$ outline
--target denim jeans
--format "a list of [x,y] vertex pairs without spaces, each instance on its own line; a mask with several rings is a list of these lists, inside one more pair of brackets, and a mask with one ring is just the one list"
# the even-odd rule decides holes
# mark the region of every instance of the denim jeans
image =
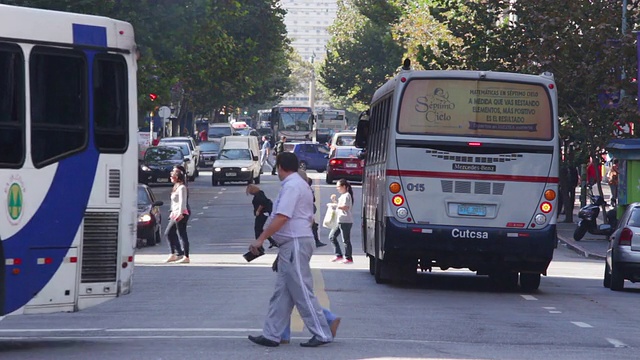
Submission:
[[[325,308],[322,308],[323,313],[329,324],[329,325],[338,317],[329,310]],[[286,327],[281,336],[281,340],[290,340],[291,335],[290,324]]]
[[340,257],[344,256],[343,255],[341,248],[337,240],[338,236],[341,236],[345,249],[344,257],[349,260],[352,260],[352,245],[350,239],[350,234],[353,223],[339,223],[337,227],[331,230],[329,234],[329,239],[334,247],[335,255]]
[[166,229],[165,234],[169,242],[170,249],[171,253],[176,255],[189,257],[189,242],[187,234],[187,222],[189,218],[189,215],[184,215],[180,221],[170,220],[170,221]]

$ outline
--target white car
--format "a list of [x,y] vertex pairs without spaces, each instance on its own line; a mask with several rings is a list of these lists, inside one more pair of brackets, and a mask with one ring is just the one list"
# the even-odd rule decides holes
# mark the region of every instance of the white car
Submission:
[[246,182],[249,184],[253,183],[260,184],[260,164],[257,154],[253,154],[251,150],[246,148],[224,148],[219,151],[218,156],[213,165],[212,182],[212,186],[221,185],[227,182]]
[[161,139],[158,145],[161,146],[169,146],[173,147],[180,148],[188,161],[187,162],[187,175],[190,181],[193,181],[199,174],[197,167],[197,161],[190,149],[188,142],[168,141]]

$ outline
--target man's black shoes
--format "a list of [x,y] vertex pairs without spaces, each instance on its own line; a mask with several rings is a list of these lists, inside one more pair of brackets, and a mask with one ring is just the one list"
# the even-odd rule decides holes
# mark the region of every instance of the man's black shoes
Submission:
[[304,343],[301,343],[300,346],[305,347],[316,347],[327,344],[330,342],[325,342],[320,340],[314,336],[310,339],[310,340]]
[[268,339],[261,335],[262,336],[255,336],[249,335],[248,338],[251,341],[256,344],[268,347],[275,347],[279,346],[279,342],[278,342]]

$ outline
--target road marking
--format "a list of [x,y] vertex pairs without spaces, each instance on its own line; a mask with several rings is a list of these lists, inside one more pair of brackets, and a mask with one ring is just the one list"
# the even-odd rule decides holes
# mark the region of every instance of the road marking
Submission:
[[591,328],[594,327],[589,324],[582,322],[576,322],[572,321],[571,323],[572,323],[577,326],[583,328]]
[[537,298],[531,295],[520,295],[526,300],[538,300]]
[[549,310],[554,310],[557,308],[553,307],[543,307],[544,309]]
[[[325,290],[325,286],[321,271],[318,269],[311,269],[311,272],[313,280],[313,290],[316,297],[321,307],[329,309],[330,307],[330,303],[329,298]],[[303,331],[304,327],[304,323],[296,307],[292,312],[291,321],[291,330],[294,331],[299,332]]]
[[208,207],[210,206],[203,206],[203,210],[204,208],[205,210],[210,208]]
[[606,338],[606,340],[610,343],[616,348],[624,348],[628,347],[628,345],[618,340],[610,338]]
[[205,212],[201,212],[197,213],[197,215],[203,215],[204,213]]
[[549,311],[549,313],[554,314],[559,314],[563,312],[559,311]]

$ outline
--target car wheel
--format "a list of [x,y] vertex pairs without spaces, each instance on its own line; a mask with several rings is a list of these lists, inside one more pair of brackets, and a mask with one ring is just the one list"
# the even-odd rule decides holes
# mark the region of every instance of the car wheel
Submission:
[[605,268],[604,273],[603,286],[606,288],[611,288],[611,276],[609,267],[607,263],[605,261]]
[[324,171],[324,169],[317,169],[316,171],[319,173],[323,173]]
[[199,176],[199,171],[197,165],[194,173],[194,178]]
[[260,184],[260,174],[255,178],[254,179],[254,183],[256,184]]
[[212,175],[212,179],[211,183],[213,187],[214,186],[218,185],[217,180],[216,182],[215,177],[213,173]]
[[333,184],[333,179],[327,172],[326,179],[326,183],[329,184]]
[[307,163],[305,161],[301,161],[299,164],[299,170],[306,171],[307,169]]
[[622,273],[616,265],[615,263],[612,263],[611,272],[611,278],[610,289],[614,291],[619,291],[623,289],[624,287],[624,278]]

